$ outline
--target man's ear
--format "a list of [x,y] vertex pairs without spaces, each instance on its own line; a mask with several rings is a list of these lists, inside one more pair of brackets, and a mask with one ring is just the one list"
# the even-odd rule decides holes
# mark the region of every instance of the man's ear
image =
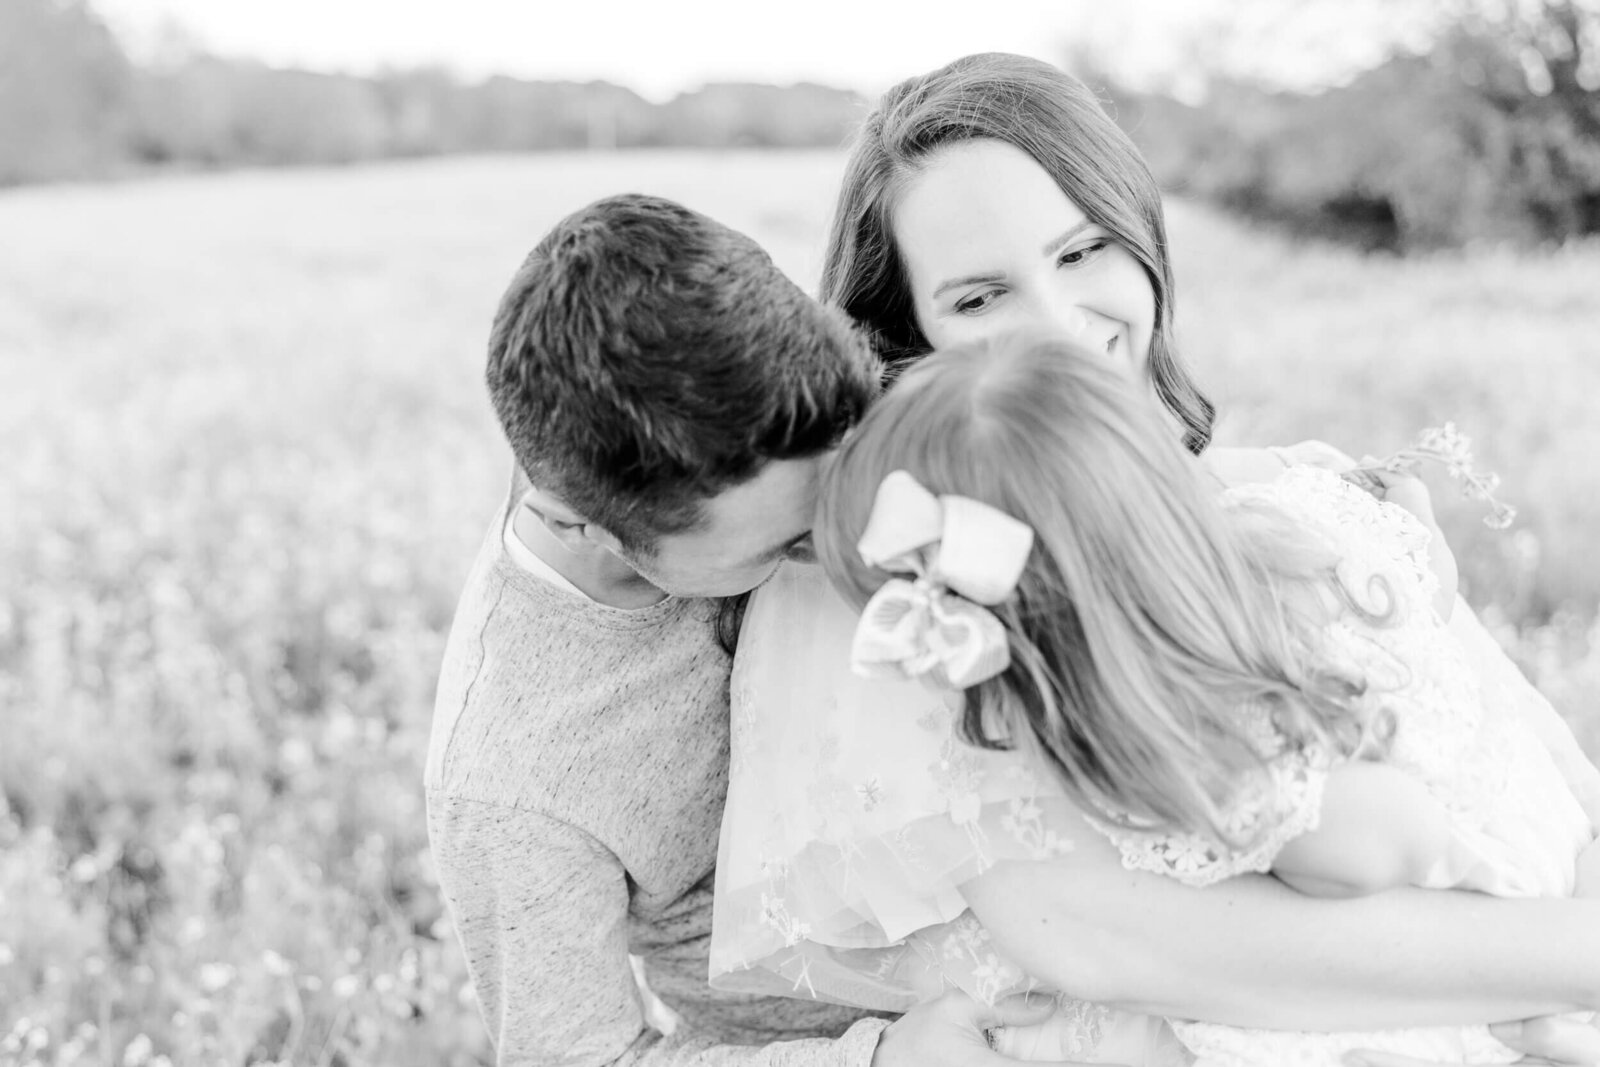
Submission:
[[620,541],[607,530],[581,516],[558,498],[535,487],[530,487],[522,502],[522,507],[537,520],[547,533],[567,551],[581,555],[604,549],[616,553],[621,547]]
[[624,555],[623,545],[610,531],[594,523],[587,523],[582,527],[583,535],[590,545],[603,548],[620,557]]

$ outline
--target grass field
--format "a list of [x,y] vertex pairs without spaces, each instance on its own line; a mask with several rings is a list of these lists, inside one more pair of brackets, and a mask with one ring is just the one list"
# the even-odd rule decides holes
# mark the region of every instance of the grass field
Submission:
[[[482,344],[499,290],[538,235],[560,215],[604,193],[635,189],[676,197],[755,235],[795,277],[811,285],[841,160],[835,154],[671,154],[454,160],[345,170],[260,173],[12,191],[0,203],[0,855],[0,1063],[417,1065],[487,1063],[487,1049],[429,866],[419,783],[434,676],[456,592],[508,469],[481,388]],[[1473,504],[1443,502],[1471,600],[1581,732],[1590,753],[1600,753],[1600,478],[1600,245],[1526,256],[1491,250],[1412,261],[1373,259],[1258,234],[1192,205],[1172,205],[1182,343],[1226,411],[1222,440],[1268,443],[1320,436],[1353,452],[1387,452],[1426,425],[1454,418],[1522,514],[1504,535],[1482,528]]]

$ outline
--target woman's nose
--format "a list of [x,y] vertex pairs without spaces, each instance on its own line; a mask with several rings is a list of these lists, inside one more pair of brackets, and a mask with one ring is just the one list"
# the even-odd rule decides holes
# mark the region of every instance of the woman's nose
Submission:
[[1043,299],[1032,302],[1028,310],[1028,327],[1075,340],[1081,340],[1090,329],[1092,324],[1091,316],[1077,304],[1068,301]]

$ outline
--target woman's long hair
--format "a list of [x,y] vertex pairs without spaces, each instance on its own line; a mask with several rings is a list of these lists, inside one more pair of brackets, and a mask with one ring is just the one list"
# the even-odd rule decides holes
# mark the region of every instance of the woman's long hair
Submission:
[[840,307],[867,330],[890,376],[931,349],[915,318],[907,275],[893,236],[892,215],[902,189],[939,150],[977,138],[1008,143],[1030,155],[1092,222],[1106,229],[1144,266],[1155,296],[1155,321],[1147,367],[1157,394],[1185,428],[1185,445],[1198,454],[1210,441],[1215,411],[1173,349],[1173,280],[1159,188],[1138,150],[1081,82],[1046,62],[1002,52],[968,55],[930,73],[903,81],[886,92],[855,134],[829,234],[820,287],[820,299]]
[[1244,709],[1255,707],[1290,747],[1347,756],[1382,743],[1388,727],[1360,710],[1365,679],[1329,666],[1318,648],[1339,597],[1334,550],[1274,509],[1225,513],[1196,459],[1179,447],[1169,424],[1145,391],[1106,365],[1106,358],[1063,340],[1012,334],[935,353],[908,370],[865,419],[828,467],[815,534],[819,555],[836,587],[859,608],[890,575],[863,562],[855,549],[884,476],[906,469],[932,492],[979,499],[1029,524],[1035,545],[1015,595],[994,610],[1008,633],[1013,662],[1005,673],[968,691],[962,732],[981,747],[1035,744],[1084,811],[1116,813],[1165,828],[1199,832],[1236,846],[1225,823],[1230,801],[1270,755]]

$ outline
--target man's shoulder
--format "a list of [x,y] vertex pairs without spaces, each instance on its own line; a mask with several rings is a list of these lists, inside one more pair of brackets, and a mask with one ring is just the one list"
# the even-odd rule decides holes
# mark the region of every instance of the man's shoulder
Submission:
[[677,758],[675,737],[662,750],[661,730],[681,734],[688,743],[713,748],[725,743],[728,656],[716,645],[711,608],[697,602],[669,601],[641,611],[622,611],[585,601],[517,569],[502,553],[481,553],[464,590],[446,647],[437,690],[426,774],[428,789],[523,808],[568,807],[561,797],[630,768],[644,768],[662,758]]

